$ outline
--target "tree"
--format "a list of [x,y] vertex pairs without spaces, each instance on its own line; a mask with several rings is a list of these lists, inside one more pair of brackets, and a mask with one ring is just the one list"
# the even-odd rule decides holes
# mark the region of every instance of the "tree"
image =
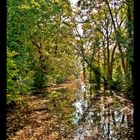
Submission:
[[[75,17],[75,22],[76,26],[75,27],[77,39],[77,45],[73,44],[75,45],[75,49],[77,50],[79,54],[87,64],[88,67],[92,67],[90,68],[90,74],[92,69],[95,74],[97,70],[93,70],[96,63],[100,64],[102,65],[98,68],[101,69],[101,77],[104,81],[108,81],[108,84],[111,85],[114,76],[113,73],[115,62],[118,56],[121,61],[121,62],[123,70],[123,74],[125,77],[125,81],[127,81],[128,76],[129,78],[128,82],[129,81],[133,78],[131,78],[132,73],[129,72],[131,68],[130,64],[129,66],[128,56],[132,61],[133,56],[132,55],[133,50],[131,46],[130,48],[130,42],[132,46],[133,35],[132,26],[133,28],[132,20],[133,2],[131,1],[120,0],[115,2],[110,0],[90,1],[84,1],[79,0],[77,4],[77,5],[79,9],[74,11]],[[80,27],[78,26],[82,26],[82,33],[79,32],[81,32],[78,28]],[[85,52],[88,50],[88,51],[87,55]],[[87,46],[84,44],[90,44]],[[94,63],[94,66],[92,66],[92,63]],[[78,44],[81,43],[81,46]],[[87,47],[83,47],[84,45]],[[101,48],[97,50],[97,48]],[[128,32],[129,29],[129,34]],[[102,66],[103,63],[103,68]]]
[[[74,76],[77,76],[78,70],[77,63],[75,63],[76,59],[74,49],[70,45],[68,40],[73,37],[72,32],[72,28],[66,24],[70,21],[71,13],[71,9],[69,1],[60,1],[62,0],[56,1],[57,0],[47,2],[43,0],[41,1],[37,1],[31,0],[27,1],[23,0],[17,2],[13,1],[8,1],[8,19],[7,23],[8,27],[7,34],[7,46],[9,53],[15,52],[16,55],[9,58],[12,63],[15,63],[17,71],[16,76],[17,81],[13,81],[14,85],[18,85],[17,89],[19,93],[26,93],[33,88],[40,88],[44,86],[48,86],[50,83],[65,79],[70,79]],[[11,91],[8,89],[9,92],[16,92],[15,88],[11,86]],[[62,71],[66,69],[64,68],[67,67],[67,72],[63,73]],[[8,71],[11,69],[8,67]],[[67,65],[67,60],[69,62]],[[10,65],[10,63],[7,64]]]

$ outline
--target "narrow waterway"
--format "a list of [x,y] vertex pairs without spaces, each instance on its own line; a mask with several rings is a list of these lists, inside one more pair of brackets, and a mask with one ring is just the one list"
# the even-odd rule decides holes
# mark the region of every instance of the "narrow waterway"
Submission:
[[[133,110],[129,104],[127,107],[126,102],[128,102],[124,99],[121,100],[119,97],[112,96],[100,95],[98,96],[94,94],[94,90],[91,92],[88,87],[83,88],[83,85],[81,89],[81,90],[77,92],[77,99],[74,103],[75,110],[73,119],[73,123],[77,126],[77,129],[75,130],[73,139],[76,140],[86,140],[90,139],[105,140],[118,140],[123,139],[121,140],[130,139],[128,140],[133,139],[133,118],[132,113],[133,115]],[[91,98],[91,94],[93,95]]]
[[20,129],[14,133],[14,135],[9,137],[9,140],[21,139],[44,140],[133,140],[133,107],[132,103],[123,97],[116,94],[112,95],[105,93],[97,93],[91,85],[86,85],[79,80],[72,82],[68,82],[63,84],[55,85],[48,89],[43,89],[34,93],[30,95],[30,101],[28,102],[30,110],[32,110],[25,121],[24,126]]

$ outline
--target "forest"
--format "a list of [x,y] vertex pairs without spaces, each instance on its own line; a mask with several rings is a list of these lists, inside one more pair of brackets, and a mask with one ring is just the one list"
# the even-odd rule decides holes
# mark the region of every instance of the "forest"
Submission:
[[121,140],[134,140],[133,127],[134,124],[133,119],[133,56],[134,43],[133,32],[134,11],[133,0],[16,0],[7,0],[7,84],[6,95],[7,99],[6,103],[7,107],[7,140],[23,140],[27,139],[32,140]]

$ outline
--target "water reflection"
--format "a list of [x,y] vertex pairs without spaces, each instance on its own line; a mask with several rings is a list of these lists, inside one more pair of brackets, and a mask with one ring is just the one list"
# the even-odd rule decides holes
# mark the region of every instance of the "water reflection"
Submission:
[[87,91],[87,87],[86,86],[82,81],[81,86],[77,93],[76,94],[77,98],[75,102],[73,104],[75,108],[74,116],[73,121],[74,124],[79,124],[80,119],[81,119],[84,112],[87,108],[88,106],[87,100],[84,98],[86,98],[85,95]]
[[[74,84],[68,82],[67,85],[60,85],[51,89],[46,92],[42,91],[45,94],[39,94],[39,100],[42,106],[46,108],[47,105],[48,110],[39,111],[35,111],[32,115],[36,118],[37,116],[40,120],[36,123],[44,126],[42,130],[44,131],[42,135],[48,136],[44,139],[51,140],[133,140],[133,110],[131,105],[124,101],[120,103],[116,97],[112,97],[104,94],[100,92],[95,91],[92,85],[86,85],[82,83],[76,85],[76,81]],[[30,117],[33,119],[35,118]],[[40,104],[37,105],[40,106]],[[35,130],[35,128],[32,129]],[[37,98],[32,98],[35,99]],[[40,133],[40,128],[39,131]]]
[[94,88],[90,85],[86,85],[82,82],[78,88],[73,90],[72,88],[65,90],[65,92],[57,91],[50,94],[51,98],[55,101],[55,105],[53,109],[54,115],[58,119],[58,123],[60,139],[81,140],[87,140],[91,139],[100,140],[120,140],[118,139],[126,140],[124,139],[129,140],[133,139],[133,118],[132,116],[133,112],[128,109],[129,113],[126,113],[123,108],[127,105],[124,104],[114,103],[114,98],[106,96],[103,94],[96,96],[97,92],[93,92]]
[[73,105],[74,105],[75,109],[76,109],[74,113],[73,123],[75,124],[77,128],[74,134],[73,139],[76,140],[85,140],[89,138],[105,140],[109,140],[126,139],[133,139],[133,128],[130,128],[129,125],[130,123],[133,127],[132,112],[129,115],[129,120],[128,118],[128,114],[127,114],[123,112],[122,111],[121,107],[117,107],[112,104],[108,105],[104,104],[109,101],[105,99],[107,98],[105,97],[100,98],[100,100],[95,101],[90,108],[89,110],[88,106],[89,104],[88,103],[90,99],[89,100],[88,95],[86,95],[86,99],[84,94],[92,94],[88,91],[90,90],[85,86],[84,91],[82,89],[84,88],[81,88],[81,90],[82,91],[78,92],[77,97],[78,98]]
[[74,124],[78,124],[79,120],[81,119],[83,114],[87,107],[87,102],[81,99],[77,100],[74,104],[74,105],[76,109],[75,113],[74,111],[74,116],[73,120]]

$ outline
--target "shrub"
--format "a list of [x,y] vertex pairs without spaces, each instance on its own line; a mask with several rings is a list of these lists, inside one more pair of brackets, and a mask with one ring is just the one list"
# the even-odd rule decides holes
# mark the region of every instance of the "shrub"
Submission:
[[111,91],[112,90],[116,90],[121,91],[121,83],[122,82],[118,81],[111,80],[109,83]]
[[38,69],[35,74],[34,81],[33,87],[34,86],[36,88],[42,88],[45,81],[44,80],[44,75],[42,70],[40,69]]

